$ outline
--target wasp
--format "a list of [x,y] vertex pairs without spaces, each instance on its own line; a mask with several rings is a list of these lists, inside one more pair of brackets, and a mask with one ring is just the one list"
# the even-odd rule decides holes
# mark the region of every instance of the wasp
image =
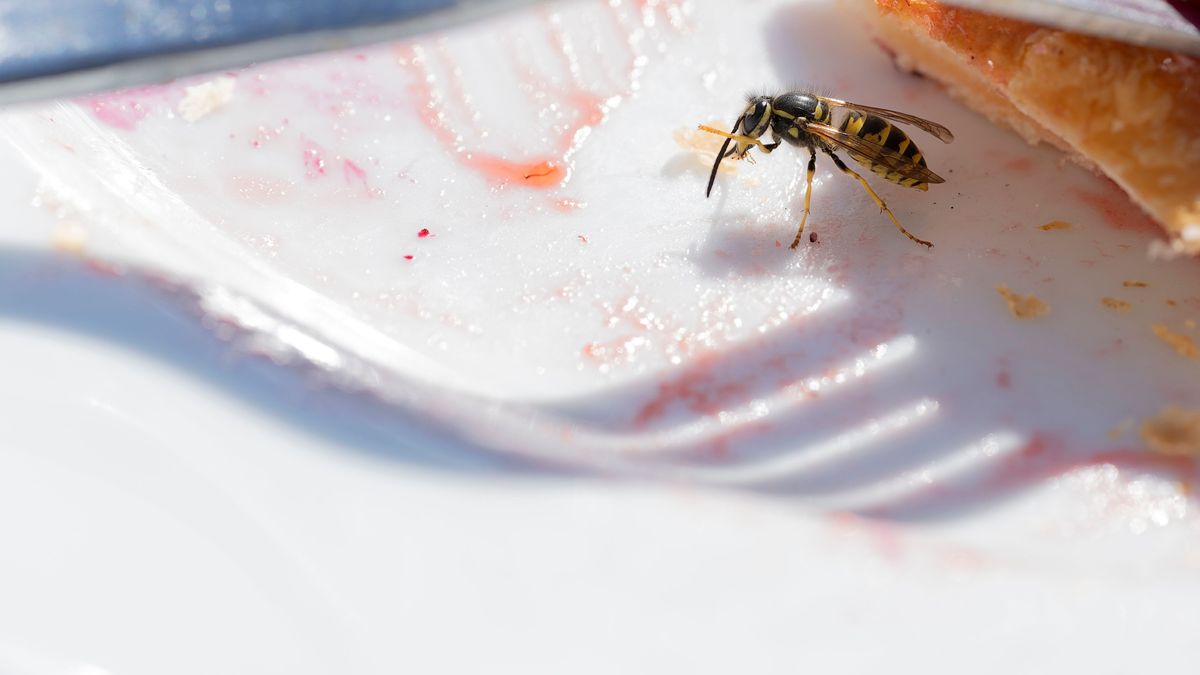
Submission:
[[[910,233],[900,222],[863,176],[849,168],[835,152],[844,149],[852,159],[884,179],[903,186],[926,191],[931,183],[943,183],[944,179],[928,169],[923,155],[912,140],[891,121],[914,125],[947,144],[953,140],[953,134],[944,126],[912,115],[799,91],[793,91],[774,96],[766,95],[749,97],[747,106],[728,133],[701,124],[700,129],[726,138],[716,157],[706,190],[706,197],[710,195],[721,162],[726,157],[754,159],[748,153],[756,147],[768,155],[785,141],[794,146],[808,148],[809,156],[803,216],[791,248],[795,249],[800,243],[809,212],[817,150],[827,154],[840,171],[856,179],[879,207],[908,239],[927,248],[933,244]],[[773,142],[765,143],[759,138],[769,130]],[[834,126],[834,111],[839,111],[840,122]]]

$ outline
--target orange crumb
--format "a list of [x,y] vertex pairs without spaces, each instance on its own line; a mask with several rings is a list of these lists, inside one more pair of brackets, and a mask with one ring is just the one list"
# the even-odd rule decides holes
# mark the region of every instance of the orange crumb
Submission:
[[1168,327],[1162,324],[1153,324],[1151,327],[1154,333],[1164,342],[1171,347],[1182,356],[1194,360],[1200,358],[1200,351],[1191,337],[1171,331]]
[[1149,285],[1147,282],[1135,280],[1126,280],[1122,282],[1123,286],[1127,288],[1144,288]]
[[1143,421],[1140,431],[1141,439],[1151,451],[1168,456],[1200,456],[1200,410],[1189,410],[1174,406],[1169,406],[1156,416]]
[[1029,319],[1049,313],[1049,306],[1034,295],[1021,296],[1013,292],[1006,285],[997,285],[996,290],[1005,301],[1009,310],[1016,319]]
[[1055,220],[1046,224],[1039,226],[1038,230],[1047,231],[1064,229],[1068,229],[1072,227],[1071,223],[1059,220]]
[[1111,297],[1101,297],[1101,302],[1106,308],[1120,313],[1124,313],[1129,311],[1131,307],[1130,303],[1126,301]]
[[[673,137],[678,147],[693,154],[698,162],[709,165],[714,159],[725,139],[710,133],[702,131],[695,127],[685,127],[674,130]],[[738,162],[722,162],[719,171],[723,173],[731,173],[736,171]],[[728,122],[713,121],[710,126],[719,127]]]
[[57,224],[51,236],[51,243],[54,249],[61,253],[76,255],[82,255],[86,249],[87,238],[86,231],[77,223],[71,222]]

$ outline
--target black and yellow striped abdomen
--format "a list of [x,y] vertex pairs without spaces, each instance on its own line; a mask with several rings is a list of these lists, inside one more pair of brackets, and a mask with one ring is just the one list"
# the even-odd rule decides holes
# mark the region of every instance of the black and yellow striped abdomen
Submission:
[[[904,131],[882,118],[875,115],[850,111],[838,127],[841,131],[856,136],[894,151],[917,166],[926,167],[926,163],[921,152]],[[850,157],[879,176],[891,182],[904,186],[922,190],[928,190],[928,184],[918,179],[907,177],[861,154],[849,152]]]

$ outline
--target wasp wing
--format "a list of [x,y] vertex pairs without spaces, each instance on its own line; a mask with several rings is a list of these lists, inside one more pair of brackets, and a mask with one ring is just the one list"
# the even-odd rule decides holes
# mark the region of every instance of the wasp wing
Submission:
[[850,109],[872,114],[888,119],[912,125],[932,135],[943,142],[948,143],[953,141],[954,137],[950,130],[943,125],[918,117],[897,111],[821,96],[817,96],[818,99],[832,107],[838,107]]
[[903,177],[926,183],[943,183],[945,180],[925,167],[915,163],[910,159],[884,146],[847,133],[828,125],[816,123],[808,123],[804,130],[853,153],[866,157],[875,163],[882,165]]

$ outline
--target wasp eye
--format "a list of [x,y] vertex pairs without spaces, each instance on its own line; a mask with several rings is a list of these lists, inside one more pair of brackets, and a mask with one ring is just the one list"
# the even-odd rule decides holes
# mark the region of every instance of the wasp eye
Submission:
[[754,134],[755,130],[764,127],[769,108],[768,102],[764,100],[759,100],[754,104],[752,109],[748,111],[743,120],[743,133],[756,136],[759,134]]

